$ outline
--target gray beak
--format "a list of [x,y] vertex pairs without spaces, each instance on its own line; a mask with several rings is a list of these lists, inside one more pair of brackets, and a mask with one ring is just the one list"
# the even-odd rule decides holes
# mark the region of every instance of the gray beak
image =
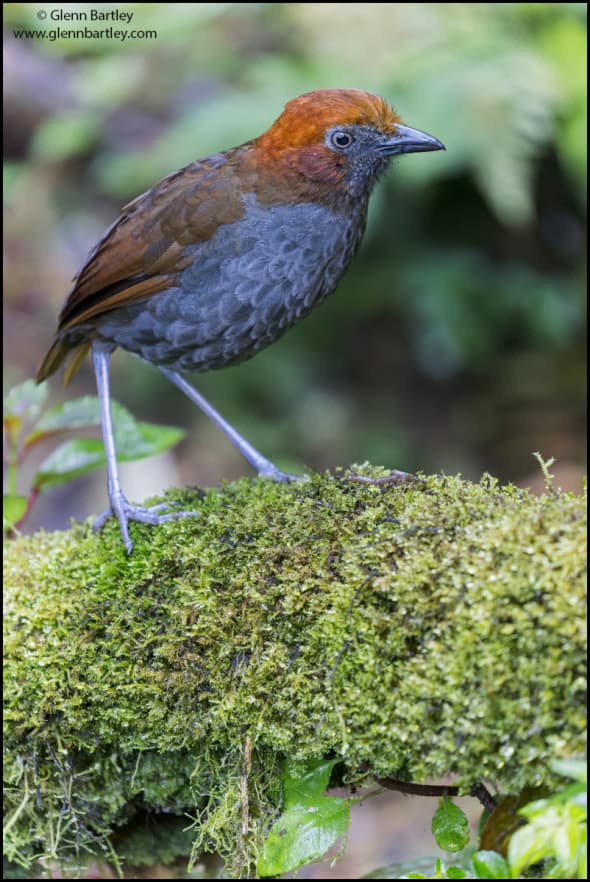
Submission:
[[442,142],[433,136],[424,132],[401,124],[396,124],[396,135],[387,139],[382,142],[381,147],[384,154],[388,156],[398,155],[406,153],[445,150],[446,148]]

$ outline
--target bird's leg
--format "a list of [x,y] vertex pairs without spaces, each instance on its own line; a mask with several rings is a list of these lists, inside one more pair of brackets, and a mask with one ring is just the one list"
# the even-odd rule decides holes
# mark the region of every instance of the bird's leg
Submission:
[[161,372],[174,384],[215,423],[218,428],[224,433],[243,456],[257,472],[259,476],[266,477],[279,482],[287,482],[297,480],[306,480],[305,476],[283,472],[249,443],[181,374],[166,368],[160,368]]
[[177,512],[162,514],[156,513],[169,506],[165,503],[149,507],[132,506],[123,494],[120,483],[116,455],[110,398],[109,365],[110,353],[98,344],[92,343],[92,360],[96,379],[98,396],[100,404],[102,431],[105,449],[108,480],[107,484],[110,507],[95,520],[92,528],[96,531],[100,530],[110,515],[115,514],[118,519],[124,543],[129,554],[133,547],[129,532],[129,521],[133,520],[154,525],[182,517],[199,516],[199,512]]

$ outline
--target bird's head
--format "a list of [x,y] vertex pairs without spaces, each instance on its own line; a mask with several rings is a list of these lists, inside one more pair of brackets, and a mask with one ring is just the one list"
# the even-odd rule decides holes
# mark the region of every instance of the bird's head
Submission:
[[287,103],[282,114],[267,131],[254,142],[255,149],[265,163],[281,170],[287,180],[294,184],[302,178],[323,191],[328,188],[356,197],[369,194],[378,177],[385,171],[392,157],[405,153],[444,150],[444,145],[435,137],[404,125],[395,110],[382,98],[360,90],[322,89],[303,94]]

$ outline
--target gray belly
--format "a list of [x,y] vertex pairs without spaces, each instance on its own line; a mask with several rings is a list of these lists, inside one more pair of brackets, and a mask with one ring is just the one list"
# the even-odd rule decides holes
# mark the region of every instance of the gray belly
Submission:
[[321,206],[310,204],[274,207],[261,207],[251,204],[243,220],[221,227],[208,242],[186,247],[195,260],[179,275],[179,285],[129,307],[116,309],[95,320],[94,333],[105,343],[121,347],[152,363],[183,371],[206,371],[246,359],[272,342],[332,292],[358,246],[364,232],[365,206],[360,206],[356,217],[336,215]]

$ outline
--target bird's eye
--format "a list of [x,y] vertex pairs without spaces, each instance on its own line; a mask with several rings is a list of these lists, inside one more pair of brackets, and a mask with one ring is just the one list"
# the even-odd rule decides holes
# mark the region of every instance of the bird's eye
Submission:
[[352,135],[347,132],[343,131],[335,131],[331,136],[331,141],[332,145],[338,149],[344,149],[348,147],[352,144],[353,140]]

